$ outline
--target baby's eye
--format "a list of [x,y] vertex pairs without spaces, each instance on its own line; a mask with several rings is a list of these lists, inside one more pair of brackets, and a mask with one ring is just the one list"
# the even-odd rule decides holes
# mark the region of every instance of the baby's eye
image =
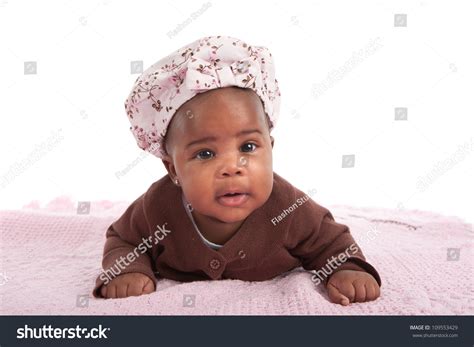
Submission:
[[242,152],[253,152],[256,148],[257,147],[256,144],[252,143],[247,143],[243,145],[242,145],[240,149],[241,149]]
[[198,153],[197,152],[196,158],[202,160],[204,160],[212,158],[214,155],[214,153],[212,151],[208,150],[203,150]]

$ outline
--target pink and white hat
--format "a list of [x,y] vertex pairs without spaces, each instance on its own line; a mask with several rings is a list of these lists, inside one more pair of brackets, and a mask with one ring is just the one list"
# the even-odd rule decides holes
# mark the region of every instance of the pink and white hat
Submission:
[[125,108],[131,124],[130,129],[135,137],[139,147],[160,158],[165,154],[164,141],[168,125],[176,111],[180,106],[199,93],[218,88],[233,86],[253,89],[262,100],[265,112],[271,123],[270,130],[274,128],[279,115],[280,99],[280,93],[275,75],[273,59],[271,54],[267,48],[260,46],[252,46],[238,39],[226,36],[210,36],[198,40],[181,48],[152,65],[138,77],[125,103]]

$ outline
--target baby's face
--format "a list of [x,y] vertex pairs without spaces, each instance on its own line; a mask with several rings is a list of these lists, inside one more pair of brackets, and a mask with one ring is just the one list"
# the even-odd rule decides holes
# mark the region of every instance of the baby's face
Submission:
[[266,202],[271,193],[273,184],[272,153],[273,139],[270,135],[263,107],[259,97],[251,90],[231,87],[216,89],[197,95],[180,107],[173,119],[168,130],[166,146],[169,155],[163,161],[172,179],[177,178],[187,200],[193,207],[194,212],[225,223],[232,223],[244,220],[247,216]]

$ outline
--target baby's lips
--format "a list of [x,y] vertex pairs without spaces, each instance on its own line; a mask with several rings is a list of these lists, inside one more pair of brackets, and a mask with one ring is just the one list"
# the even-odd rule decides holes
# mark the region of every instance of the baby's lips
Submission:
[[244,194],[248,195],[248,193],[243,189],[235,188],[231,188],[229,189],[221,190],[217,192],[216,197],[219,198],[227,195],[231,195]]
[[233,195],[223,195],[217,198],[217,201],[222,205],[229,207],[237,207],[242,205],[249,199],[248,194],[237,194]]

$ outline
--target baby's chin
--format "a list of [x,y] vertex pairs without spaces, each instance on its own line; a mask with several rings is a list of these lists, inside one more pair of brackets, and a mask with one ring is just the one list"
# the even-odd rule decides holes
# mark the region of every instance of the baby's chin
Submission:
[[194,209],[200,214],[205,216],[218,222],[225,223],[235,223],[244,221],[248,216],[258,208],[254,204],[250,204],[244,207],[233,207],[223,206],[218,203],[213,203],[212,205],[208,205],[202,209],[198,208]]
[[218,222],[223,223],[235,223],[244,221],[255,209],[248,210],[247,208],[245,211],[240,209],[234,208],[230,208],[226,207],[227,211],[207,211],[199,212],[203,215]]

